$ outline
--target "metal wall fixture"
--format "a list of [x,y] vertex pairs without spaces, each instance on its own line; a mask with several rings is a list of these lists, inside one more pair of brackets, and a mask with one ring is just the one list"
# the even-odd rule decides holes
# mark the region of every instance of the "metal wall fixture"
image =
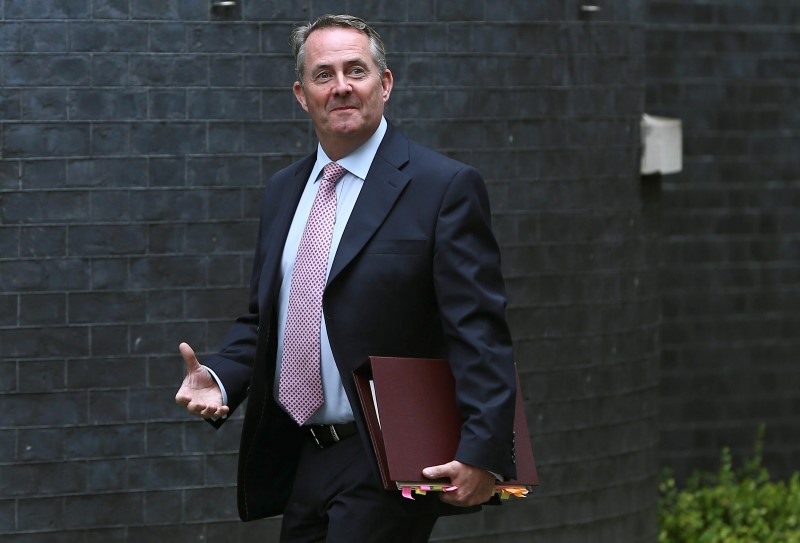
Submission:
[[234,7],[238,4],[236,0],[212,0],[211,5],[213,9],[226,9]]

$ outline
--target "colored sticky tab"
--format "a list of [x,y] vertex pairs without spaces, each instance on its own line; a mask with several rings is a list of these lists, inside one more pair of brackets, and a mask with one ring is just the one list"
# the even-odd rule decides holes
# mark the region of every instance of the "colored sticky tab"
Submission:
[[[436,484],[400,484],[399,482],[398,486],[404,498],[414,500],[414,494],[421,495],[427,495],[428,492],[451,492],[460,488],[456,485],[452,485],[448,486]],[[503,500],[507,500],[512,497],[521,498],[525,498],[529,494],[530,490],[524,487],[516,487],[496,486],[494,494],[498,496]]]
[[529,491],[523,487],[502,487],[502,493],[501,498],[506,499],[512,495],[518,498],[522,498],[526,497]]

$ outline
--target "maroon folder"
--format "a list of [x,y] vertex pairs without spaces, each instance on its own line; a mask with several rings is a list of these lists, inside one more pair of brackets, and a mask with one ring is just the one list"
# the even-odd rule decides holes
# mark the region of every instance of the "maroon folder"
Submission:
[[[454,379],[447,360],[410,358],[370,357],[367,361],[354,372],[356,387],[363,410],[385,488],[394,489],[410,486],[446,484],[450,481],[426,479],[422,474],[423,468],[453,461],[459,443],[462,422],[457,410]],[[521,391],[517,379],[517,396],[514,426],[517,476],[516,480],[499,483],[497,487],[529,487],[539,484],[526,421]]]

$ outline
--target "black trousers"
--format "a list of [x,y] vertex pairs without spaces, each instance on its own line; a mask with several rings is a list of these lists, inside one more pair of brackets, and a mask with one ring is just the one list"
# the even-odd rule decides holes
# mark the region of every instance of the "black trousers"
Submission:
[[435,496],[418,497],[416,501],[407,500],[397,492],[389,492],[379,486],[369,464],[367,454],[358,436],[352,436],[322,450],[309,439],[302,452],[291,496],[283,517],[280,542],[287,543],[327,542],[332,543],[423,543],[428,541],[437,518],[425,498],[439,499]]

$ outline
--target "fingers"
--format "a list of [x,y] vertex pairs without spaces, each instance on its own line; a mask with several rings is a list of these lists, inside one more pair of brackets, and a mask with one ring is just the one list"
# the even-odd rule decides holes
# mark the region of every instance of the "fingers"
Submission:
[[209,418],[215,420],[219,418],[223,417],[227,415],[229,410],[228,406],[208,406],[200,411],[198,415],[204,418]]
[[456,489],[452,491],[442,493],[440,499],[447,503],[458,506],[469,506],[481,504],[489,500],[494,492],[495,478],[491,473],[483,469],[456,461],[452,461],[446,464],[428,467],[423,470],[423,476],[434,479],[448,478]]
[[200,365],[198,360],[194,351],[187,343],[184,342],[179,345],[179,350],[182,356],[185,363],[186,367],[187,374],[197,371]]
[[193,395],[191,391],[185,390],[185,387],[181,387],[176,396],[176,403],[185,407],[189,413],[198,417],[215,419],[227,416],[231,409],[225,405],[220,405],[216,403],[210,403],[203,401],[203,398]]
[[450,463],[446,464],[429,467],[423,469],[423,475],[428,478],[431,479],[448,478],[452,480],[455,473],[455,467],[451,461]]
[[178,405],[186,406],[188,411],[192,412],[190,405],[194,398],[191,387],[189,386],[187,382],[189,378],[187,376],[175,396],[175,400]]

